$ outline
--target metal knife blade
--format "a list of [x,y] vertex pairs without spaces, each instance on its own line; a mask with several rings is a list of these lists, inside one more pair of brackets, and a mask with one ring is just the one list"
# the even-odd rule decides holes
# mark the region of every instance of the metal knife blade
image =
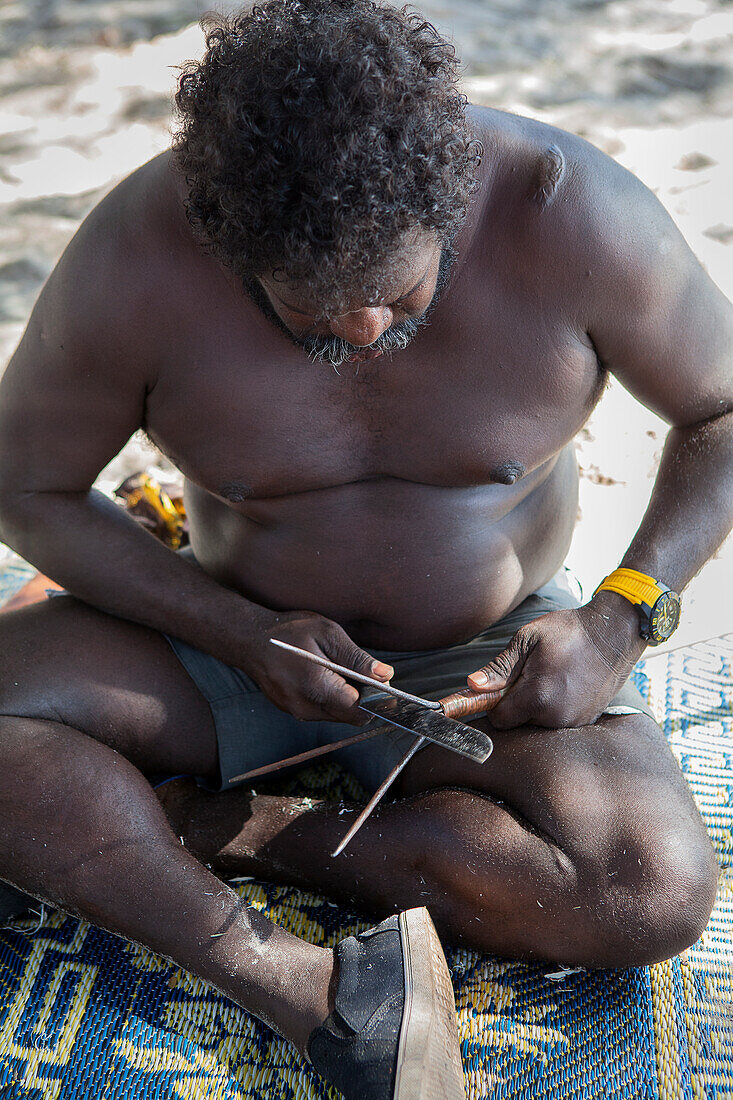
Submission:
[[374,695],[360,700],[359,705],[360,709],[390,722],[399,727],[458,753],[478,763],[483,763],[493,751],[492,739],[483,731],[453,719],[448,718],[439,711],[384,695]]

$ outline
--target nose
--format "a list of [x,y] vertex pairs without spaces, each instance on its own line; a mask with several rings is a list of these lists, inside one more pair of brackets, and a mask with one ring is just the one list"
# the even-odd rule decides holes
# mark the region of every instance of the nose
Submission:
[[335,317],[330,319],[330,327],[333,334],[356,346],[363,347],[371,344],[384,332],[390,327],[393,317],[391,309],[385,306],[368,307]]

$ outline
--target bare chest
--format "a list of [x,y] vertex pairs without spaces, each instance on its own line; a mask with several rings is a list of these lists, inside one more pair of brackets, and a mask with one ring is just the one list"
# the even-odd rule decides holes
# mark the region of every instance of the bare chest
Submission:
[[456,310],[441,302],[430,321],[406,350],[362,364],[359,370],[348,364],[339,369],[313,362],[259,314],[242,327],[215,315],[205,324],[187,324],[176,340],[147,404],[147,428],[152,438],[189,479],[235,506],[248,500],[290,495],[381,477],[390,477],[432,485],[461,487],[518,480],[557,453],[585,422],[602,389],[602,375],[590,344],[562,325],[500,306]]

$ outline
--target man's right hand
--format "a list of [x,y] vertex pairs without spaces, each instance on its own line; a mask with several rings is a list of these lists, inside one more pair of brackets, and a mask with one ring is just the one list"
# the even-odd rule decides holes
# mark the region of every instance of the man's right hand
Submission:
[[340,675],[272,645],[270,639],[280,640],[325,657],[332,661],[383,682],[388,682],[394,673],[392,667],[374,659],[370,654],[358,647],[338,624],[316,613],[300,611],[283,613],[270,612],[264,615],[255,628],[252,643],[247,648],[247,659],[241,666],[258,684],[266,696],[281,709],[302,720],[313,721],[325,720],[359,725],[368,720],[367,716],[356,708],[360,692]]

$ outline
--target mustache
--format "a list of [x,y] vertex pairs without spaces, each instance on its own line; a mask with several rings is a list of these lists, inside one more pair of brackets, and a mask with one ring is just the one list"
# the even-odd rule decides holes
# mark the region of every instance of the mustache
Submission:
[[417,333],[422,325],[426,323],[426,315],[418,318],[408,318],[389,327],[370,345],[361,347],[353,345],[342,338],[334,335],[313,335],[305,338],[302,342],[302,347],[312,361],[326,363],[338,368],[354,355],[373,350],[386,353],[404,350]]

